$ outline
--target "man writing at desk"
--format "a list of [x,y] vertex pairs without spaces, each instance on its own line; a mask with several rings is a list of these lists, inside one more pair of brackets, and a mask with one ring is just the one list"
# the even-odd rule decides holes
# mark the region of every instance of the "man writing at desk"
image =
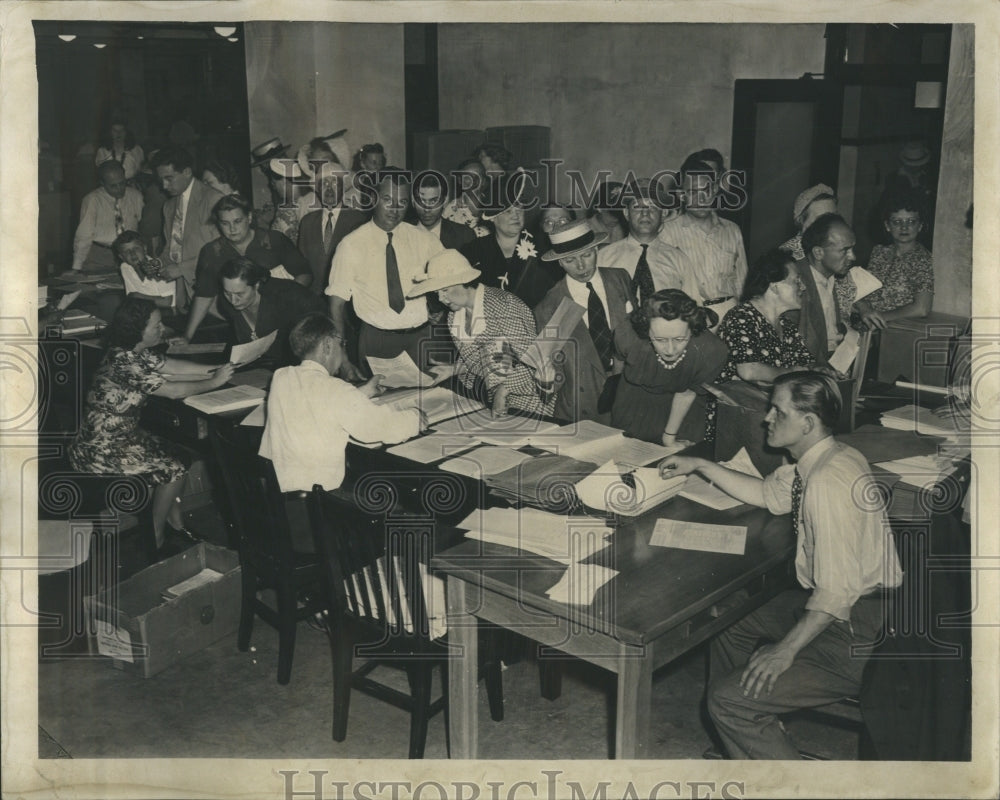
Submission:
[[787,450],[797,464],[782,466],[763,480],[731,470],[701,458],[670,456],[660,464],[661,476],[670,477],[698,472],[734,497],[777,514],[792,513],[797,542],[795,566],[801,589],[785,591],[724,632],[712,644],[707,707],[730,757],[738,759],[796,759],[800,757],[776,715],[829,703],[858,693],[870,646],[877,642],[883,622],[883,590],[899,586],[901,571],[883,508],[869,499],[880,497],[862,454],[833,440],[832,429],[840,413],[841,396],[835,380],[817,373],[799,372],[782,375],[775,379],[770,408],[766,417],[768,445]]

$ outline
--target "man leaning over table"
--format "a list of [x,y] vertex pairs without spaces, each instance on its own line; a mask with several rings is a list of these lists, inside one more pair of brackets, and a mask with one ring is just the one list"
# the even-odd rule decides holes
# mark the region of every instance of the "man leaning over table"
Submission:
[[832,439],[832,428],[840,413],[840,394],[835,380],[812,371],[785,374],[776,378],[766,420],[768,445],[787,450],[796,463],[782,466],[762,480],[697,457],[671,456],[660,463],[660,474],[667,477],[697,472],[739,500],[782,514],[791,512],[796,533],[796,574],[801,588],[782,593],[721,634],[712,644],[707,698],[709,712],[731,759],[796,759],[800,757],[776,715],[826,704],[859,693],[863,668],[882,627],[884,591],[900,585],[901,570],[886,517],[867,462],[859,452]]

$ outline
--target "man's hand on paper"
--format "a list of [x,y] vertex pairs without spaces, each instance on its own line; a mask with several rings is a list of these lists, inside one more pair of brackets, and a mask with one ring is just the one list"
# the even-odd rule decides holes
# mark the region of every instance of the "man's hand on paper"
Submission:
[[381,384],[384,376],[380,375],[374,375],[371,379],[359,386],[359,390],[369,398],[377,397],[385,391]]

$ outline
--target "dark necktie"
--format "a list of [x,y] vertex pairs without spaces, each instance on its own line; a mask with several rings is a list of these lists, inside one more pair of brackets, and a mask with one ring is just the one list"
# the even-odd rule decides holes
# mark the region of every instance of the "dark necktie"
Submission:
[[799,519],[803,489],[803,483],[797,468],[794,469],[794,479],[792,484],[791,505],[791,512],[793,524],[793,532],[796,537],[798,533]]
[[396,255],[392,242],[393,233],[387,233],[388,241],[386,248],[386,277],[389,307],[397,313],[401,312],[405,305],[405,300],[401,285]]
[[323,240],[325,249],[329,250],[333,235],[333,221],[332,216],[333,212],[328,210],[326,216],[326,220],[323,232]]
[[585,284],[589,291],[588,304],[589,331],[595,347],[602,363],[606,370],[611,367],[612,357],[612,332],[609,326],[605,309],[591,282]]
[[642,252],[638,260],[632,282],[632,288],[640,304],[655,291],[653,280],[647,259],[647,254],[648,244],[641,244]]

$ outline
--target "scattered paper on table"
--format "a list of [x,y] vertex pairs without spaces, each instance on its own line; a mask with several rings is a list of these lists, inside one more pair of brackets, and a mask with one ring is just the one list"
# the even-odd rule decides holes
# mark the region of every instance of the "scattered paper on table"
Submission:
[[434,432],[427,435],[418,437],[388,449],[389,453],[420,463],[429,464],[454,455],[475,446],[477,442],[473,437],[459,434],[451,434]]
[[440,469],[478,479],[503,471],[530,459],[531,455],[507,448],[492,446],[484,446],[458,456],[440,464]]
[[494,418],[490,409],[482,408],[478,410],[437,424],[434,428],[440,433],[459,434],[469,436],[484,444],[493,444],[514,449],[528,444],[537,433],[557,429],[556,424],[534,417],[509,414]]
[[900,476],[901,482],[922,489],[930,489],[944,477],[953,467],[952,459],[946,456],[921,455],[879,462],[874,465]]
[[236,365],[243,365],[251,363],[261,357],[270,349],[276,338],[277,334],[277,329],[266,336],[244,344],[233,345],[231,352],[230,362]]
[[585,606],[591,604],[598,590],[606,583],[618,575],[618,571],[598,564],[574,563],[568,567],[559,581],[545,593],[552,600],[560,603]]
[[223,413],[248,408],[263,403],[266,397],[266,391],[252,386],[232,386],[220,390],[187,397],[183,400],[185,404],[207,413]]
[[747,530],[746,526],[733,526],[683,521],[661,518],[656,522],[649,545],[655,546],[738,555],[744,555]]
[[[418,388],[393,390],[373,399],[376,404],[389,406],[398,409],[419,407],[428,417],[428,424],[439,429],[439,423],[445,420],[470,414],[483,408],[483,404],[475,400],[467,398],[441,386],[430,388]],[[445,431],[453,433],[468,433],[468,431],[457,429]]]
[[407,352],[403,351],[394,358],[380,358],[372,356],[367,357],[372,374],[382,376],[381,385],[390,388],[431,387],[435,382],[435,378],[421,371]]
[[583,516],[574,517],[531,508],[494,508],[475,510],[455,527],[467,530],[467,538],[504,546],[540,555],[557,562],[567,564],[584,560],[606,548],[612,531],[601,519]]

